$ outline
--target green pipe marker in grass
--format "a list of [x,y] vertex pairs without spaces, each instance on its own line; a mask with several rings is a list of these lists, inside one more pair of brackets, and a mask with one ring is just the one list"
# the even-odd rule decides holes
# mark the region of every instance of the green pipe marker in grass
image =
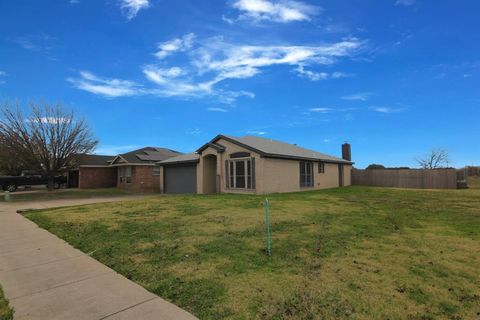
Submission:
[[266,221],[266,229],[267,247],[267,253],[270,257],[271,255],[271,246],[270,227],[270,208],[269,201],[266,197],[265,199],[264,206],[265,207]]
[[10,201],[10,193],[9,191],[5,191],[4,196],[4,200],[6,201]]

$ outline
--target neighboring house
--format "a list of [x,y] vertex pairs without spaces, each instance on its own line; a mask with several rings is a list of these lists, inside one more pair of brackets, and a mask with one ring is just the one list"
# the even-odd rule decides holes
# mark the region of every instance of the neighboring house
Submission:
[[286,192],[347,186],[351,184],[351,171],[352,165],[349,144],[342,145],[342,158],[335,157],[300,147],[296,145],[254,136],[236,137],[219,135],[201,147],[195,153],[178,155],[159,162],[161,167],[160,176],[160,192],[167,193],[200,193],[204,194],[229,192],[234,193],[250,193],[259,194],[279,192]]
[[160,192],[160,168],[156,163],[163,160],[180,155],[182,154],[171,149],[151,147],[146,147],[126,153],[118,155],[114,158],[110,164],[110,167],[117,167],[117,187],[123,188],[137,192]]
[[78,160],[78,168],[74,170],[70,170],[68,174],[68,187],[91,188],[103,188],[114,187],[116,186],[117,176],[116,168],[109,167],[111,162],[115,157],[114,156],[96,155],[81,155]]
[[77,169],[69,171],[69,187],[90,188],[98,188],[117,187],[127,189],[136,192],[160,192],[160,167],[155,163],[182,154],[176,151],[164,148],[146,147],[116,156],[90,155],[83,155],[78,159],[79,164]]

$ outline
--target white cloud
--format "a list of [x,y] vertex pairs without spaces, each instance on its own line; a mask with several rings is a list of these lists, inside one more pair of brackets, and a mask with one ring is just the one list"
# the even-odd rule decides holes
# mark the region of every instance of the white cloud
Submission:
[[309,21],[313,15],[317,14],[320,10],[320,8],[298,1],[288,0],[275,1],[265,0],[236,0],[232,6],[243,13],[237,18],[256,21],[270,21],[284,23],[299,21]]
[[169,41],[163,42],[158,44],[158,51],[154,55],[159,59],[163,59],[172,54],[178,51],[182,52],[187,50],[191,48],[194,37],[195,37],[193,33],[185,34],[182,38],[177,38]]
[[88,71],[80,71],[80,78],[67,78],[67,81],[71,83],[75,88],[103,96],[109,98],[138,95],[143,93],[141,86],[131,81],[112,78],[101,78]]
[[69,0],[69,3],[72,4],[77,4],[81,1],[77,0]]
[[196,128],[187,132],[186,133],[190,135],[198,135],[202,133],[202,131],[200,129]]
[[313,81],[344,78],[353,76],[351,75],[353,74],[349,74],[341,72],[325,73],[327,72],[317,72],[309,70],[308,69],[307,71],[303,65],[299,65],[295,70],[300,76],[305,77]]
[[267,132],[259,130],[249,130],[245,133],[255,135],[263,135],[267,134]]
[[[143,67],[143,71],[147,79],[159,86],[155,90],[156,94],[163,96],[181,96],[186,97],[215,96],[230,104],[239,96],[253,97],[253,93],[242,91],[232,92],[218,89],[219,84],[226,80],[251,78],[263,72],[266,68],[278,65],[296,66],[295,70],[310,78],[319,79],[320,73],[312,73],[304,69],[304,65],[327,65],[335,63],[340,58],[354,54],[362,45],[361,41],[354,39],[345,40],[337,43],[314,46],[257,46],[227,43],[221,38],[212,38],[202,41],[194,40],[195,36],[192,34],[188,34],[183,37],[159,44],[160,51],[155,54],[158,58],[163,59],[175,52],[183,52],[186,56],[188,62],[183,69],[173,66],[165,68],[166,62],[160,67],[152,64]],[[347,76],[347,74],[336,72],[328,75],[327,78],[337,78]]]
[[7,76],[7,73],[3,71],[0,70],[0,84],[2,84],[6,83],[6,81],[2,79],[6,76]]
[[405,108],[401,108],[383,107],[372,107],[369,109],[371,109],[376,112],[387,114],[393,113],[397,113],[402,112],[406,110]]
[[150,5],[149,0],[120,0],[120,7],[123,13],[126,17],[129,20],[133,19],[138,13],[140,10],[148,8]]
[[[305,67],[332,65],[344,58],[355,55],[363,46],[363,42],[355,38],[351,38],[335,43],[306,46],[290,45],[252,45],[229,43],[220,37],[197,40],[193,33],[159,44],[159,51],[154,54],[162,61],[156,63],[143,65],[141,69],[145,77],[153,87],[141,86],[133,81],[97,77],[88,72],[83,72],[79,79],[67,79],[78,88],[108,97],[126,96],[140,94],[150,94],[165,97],[195,98],[210,97],[224,103],[230,104],[240,97],[254,98],[254,93],[243,90],[225,90],[221,85],[228,80],[238,80],[251,78],[268,71],[272,67],[283,65],[290,68],[300,76],[308,77],[313,80],[335,79],[352,75],[346,73],[338,72],[328,73],[306,70]],[[175,64],[169,63],[168,57],[175,53],[182,56],[175,56],[175,61],[182,61],[181,67]]]
[[311,108],[308,110],[312,112],[325,113],[329,113],[333,111],[335,109],[329,108],[319,107],[317,108]]
[[416,0],[397,0],[395,3],[396,6],[410,6],[414,4]]
[[63,117],[58,118],[54,117],[43,117],[39,119],[34,117],[32,117],[25,120],[28,122],[35,123],[39,123],[53,124],[57,124],[66,123],[70,121],[70,119],[66,118],[61,118]]
[[206,109],[209,111],[214,112],[220,112],[224,113],[229,112],[226,109],[217,107],[211,107]]
[[373,95],[373,93],[369,92],[361,92],[359,93],[343,96],[342,95],[341,99],[346,100],[354,100],[363,101],[367,101],[369,97]]

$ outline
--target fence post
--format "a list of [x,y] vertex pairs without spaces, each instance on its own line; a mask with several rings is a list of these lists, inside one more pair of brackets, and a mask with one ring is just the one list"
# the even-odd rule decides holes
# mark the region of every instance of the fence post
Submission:
[[271,246],[270,227],[270,209],[269,202],[267,198],[265,198],[264,207],[265,207],[266,221],[266,231],[267,249],[267,253],[270,257],[271,255]]

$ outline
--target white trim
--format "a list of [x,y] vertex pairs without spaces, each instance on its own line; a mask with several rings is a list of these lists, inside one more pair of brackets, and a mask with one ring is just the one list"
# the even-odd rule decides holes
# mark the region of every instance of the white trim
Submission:
[[118,155],[112,160],[110,165],[111,165],[119,158],[123,159],[123,161],[128,162],[127,160],[120,155]]

